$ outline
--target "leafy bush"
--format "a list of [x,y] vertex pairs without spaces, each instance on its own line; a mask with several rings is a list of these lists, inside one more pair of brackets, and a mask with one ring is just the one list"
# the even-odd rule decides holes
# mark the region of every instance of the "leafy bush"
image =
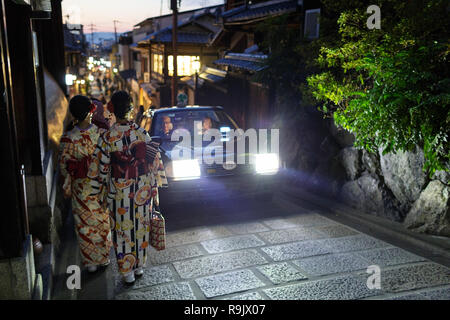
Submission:
[[[411,151],[418,145],[423,148],[425,156],[425,169],[431,174],[436,170],[447,170],[450,159],[450,94],[449,61],[450,45],[448,39],[449,22],[447,1],[423,1],[416,0],[408,2],[396,1],[379,1],[381,12],[381,29],[367,29],[366,22],[368,17],[366,4],[341,12],[337,21],[339,36],[336,40],[330,41],[321,47],[317,62],[321,68],[321,72],[309,76],[307,81],[316,100],[323,102],[322,111],[334,117],[335,123],[354,133],[356,138],[355,145],[373,152],[381,147],[384,153],[395,151]],[[324,1],[324,12],[336,10],[340,1]]]

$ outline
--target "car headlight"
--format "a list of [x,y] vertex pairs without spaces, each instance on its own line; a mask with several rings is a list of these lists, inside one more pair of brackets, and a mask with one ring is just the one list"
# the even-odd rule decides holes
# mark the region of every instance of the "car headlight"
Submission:
[[259,154],[255,155],[255,169],[258,174],[273,174],[277,172],[279,168],[279,161],[278,154],[274,153],[268,153],[266,154]]
[[200,173],[200,166],[198,160],[193,159],[195,160],[176,160],[172,161],[172,165],[173,177],[176,179],[192,179],[199,178],[201,174]]

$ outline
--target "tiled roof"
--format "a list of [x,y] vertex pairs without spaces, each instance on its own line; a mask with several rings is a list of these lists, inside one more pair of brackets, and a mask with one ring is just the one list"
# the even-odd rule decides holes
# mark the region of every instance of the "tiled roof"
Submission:
[[229,53],[228,53],[224,58],[214,61],[214,64],[221,65],[230,66],[235,68],[242,69],[250,71],[257,72],[265,68],[263,62],[267,57],[266,55],[254,54]]
[[223,77],[212,74],[207,73],[203,73],[199,75],[200,78],[211,81],[212,82],[218,82],[224,79],[223,78]]
[[273,16],[296,11],[297,9],[297,1],[289,0],[279,1],[270,1],[266,3],[260,3],[255,5],[251,5],[246,8],[245,6],[240,7],[227,11],[222,14],[225,23],[232,22],[238,22],[262,18],[266,16]]
[[[224,7],[223,3],[218,5],[213,5],[213,6],[196,9],[186,11],[182,11],[178,12],[179,16],[182,16],[188,14],[198,15],[207,13],[212,14],[216,14],[217,10],[222,10],[220,9]],[[133,26],[138,26],[142,25],[149,21],[162,19],[165,18],[169,18],[173,15],[170,12],[169,14],[158,16],[151,17],[144,20]]]
[[[205,82],[218,83],[225,79],[227,73],[224,71],[209,67],[206,67],[199,73],[198,78],[198,84],[197,82],[198,87],[202,87]],[[188,77],[181,78],[181,81],[185,83],[193,88],[195,88],[195,76],[186,76]]]
[[[198,12],[189,17],[182,20],[183,21],[178,21],[177,28],[178,28],[177,39],[177,43],[187,43],[206,44],[210,42],[213,37],[215,32],[213,27],[201,23],[197,23],[196,20],[203,16],[211,14],[208,10]],[[145,42],[149,41],[156,42],[172,42],[172,26],[169,26],[158,31],[153,32],[140,41],[138,42]],[[186,32],[179,28],[181,28],[193,22],[205,29],[205,32]],[[209,30],[210,32],[206,31]]]
[[246,10],[246,6],[245,5],[241,5],[243,6],[236,7],[227,11],[225,11],[222,13],[222,17],[225,18],[226,18],[233,15],[241,12]]
[[265,68],[264,67],[257,63],[255,63],[250,61],[246,61],[233,59],[228,59],[225,58],[217,60],[213,62],[218,65],[222,65],[231,66],[236,68],[243,69],[256,72],[261,70]]
[[207,80],[211,82],[218,82],[223,80],[226,76],[226,72],[224,71],[208,67],[207,67],[199,74],[199,78],[201,78]]
[[[187,43],[206,44],[211,40],[212,33],[189,32],[185,32],[179,31],[177,34],[177,43]],[[155,34],[152,34],[153,36],[149,38],[151,41],[158,42],[172,42],[172,30],[168,30],[163,32],[159,32]]]

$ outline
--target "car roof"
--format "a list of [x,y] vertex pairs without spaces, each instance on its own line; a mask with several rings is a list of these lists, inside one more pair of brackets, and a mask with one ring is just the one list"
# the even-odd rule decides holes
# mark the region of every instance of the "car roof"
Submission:
[[189,111],[208,110],[223,110],[223,107],[219,106],[204,106],[192,105],[188,105],[190,106],[182,107],[166,107],[153,110],[152,110],[154,114],[165,112],[170,111],[168,112],[181,111]]

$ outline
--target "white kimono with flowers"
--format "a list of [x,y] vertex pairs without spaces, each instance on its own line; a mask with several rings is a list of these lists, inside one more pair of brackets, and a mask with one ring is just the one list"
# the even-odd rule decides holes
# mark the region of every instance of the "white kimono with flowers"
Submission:
[[111,214],[113,230],[112,238],[117,258],[120,273],[125,274],[145,265],[147,258],[148,248],[150,244],[150,216],[154,202],[158,200],[158,186],[165,184],[163,170],[163,166],[159,152],[155,152],[151,148],[151,139],[146,131],[133,122],[123,124],[116,123],[99,138],[96,151],[96,159],[94,163],[98,184],[94,186],[100,194],[102,188],[107,188],[107,204]]

